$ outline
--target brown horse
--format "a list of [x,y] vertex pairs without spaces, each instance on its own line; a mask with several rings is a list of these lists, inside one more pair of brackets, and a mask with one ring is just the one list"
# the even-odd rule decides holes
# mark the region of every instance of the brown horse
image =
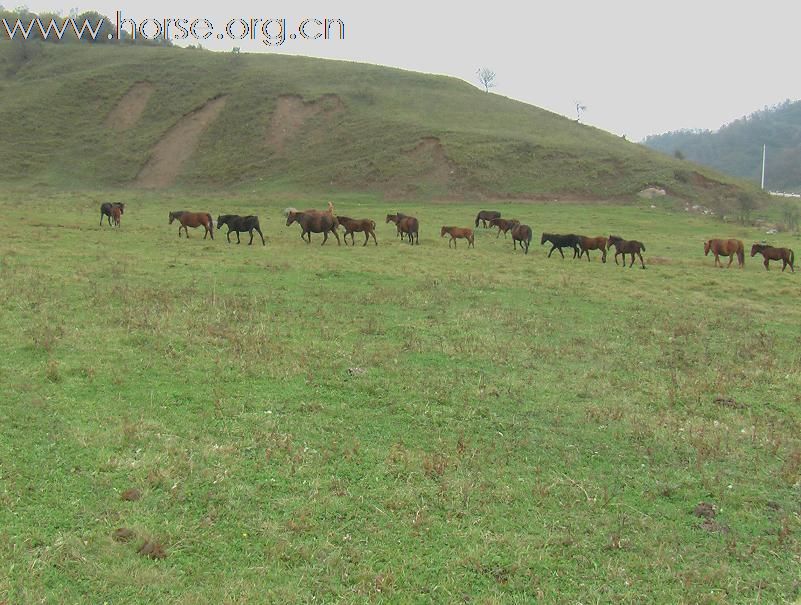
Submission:
[[177,219],[180,223],[178,234],[180,238],[181,228],[185,231],[187,239],[189,237],[187,227],[197,228],[202,225],[205,229],[204,240],[209,234],[214,240],[214,235],[213,231],[214,227],[213,221],[210,213],[198,212],[176,211],[169,213],[169,224],[173,223]]
[[354,240],[354,232],[364,232],[365,236],[365,241],[363,246],[367,246],[371,234],[376,246],[377,242],[375,233],[376,223],[370,219],[353,219],[349,217],[341,216],[337,216],[338,222],[345,230],[343,238],[347,246],[347,235],[350,234],[352,245],[355,245]]
[[339,245],[341,245],[340,239],[337,232],[338,222],[335,216],[327,211],[323,212],[317,211],[290,211],[287,217],[286,225],[289,226],[296,221],[302,228],[301,238],[309,244],[311,243],[311,233],[323,233],[324,237],[322,244],[323,246],[327,241],[329,232],[334,235]]
[[468,244],[468,248],[472,246],[474,249],[474,234],[472,229],[468,228],[462,228],[450,226],[442,226],[441,231],[441,237],[444,237],[447,233],[450,237],[448,244],[450,249],[451,242],[455,249],[456,245],[456,239],[463,238],[467,240]]
[[417,218],[409,216],[404,217],[399,219],[397,223],[398,230],[404,238],[407,237],[410,245],[417,244],[419,245],[419,222]]
[[642,265],[642,268],[645,269],[644,261],[642,256],[641,251],[645,251],[645,246],[641,242],[634,240],[625,240],[619,236],[609,235],[608,242],[609,247],[614,246],[616,250],[615,255],[615,262],[617,265],[617,256],[622,253],[623,257],[623,265],[625,268],[626,260],[626,254],[631,254],[632,259],[629,268],[631,268],[635,261],[635,255],[639,257]]
[[512,219],[494,218],[489,221],[489,227],[498,227],[498,232],[496,236],[497,239],[502,231],[507,238],[507,232],[511,230],[515,226],[519,224],[519,221],[516,219]]
[[764,261],[763,263],[766,269],[769,270],[769,260],[781,260],[783,264],[782,269],[783,272],[789,264],[792,272],[794,272],[794,252],[788,248],[778,248],[763,244],[756,243],[752,245],[751,254],[751,258],[758,253],[762,254]]
[[496,211],[492,211],[482,210],[477,215],[475,221],[475,227],[478,228],[479,226],[479,222],[481,222],[483,227],[487,228],[489,223],[492,219],[496,219],[501,217],[501,212]]
[[718,256],[728,256],[730,259],[727,268],[730,267],[736,255],[739,268],[744,268],[744,246],[742,241],[737,239],[710,239],[705,242],[704,247],[704,253],[706,257],[711,251],[714,255],[715,266],[723,267]]
[[517,242],[520,242],[521,250],[525,250],[525,254],[527,254],[532,237],[532,230],[528,225],[522,224],[518,224],[512,228],[511,235],[512,233],[513,244],[514,250],[516,250]]
[[601,262],[606,263],[607,257],[607,250],[608,240],[605,236],[593,237],[578,236],[578,241],[580,252],[578,257],[581,258],[582,255],[586,254],[589,263],[590,259],[589,250],[600,250],[602,254]]
[[120,206],[113,206],[111,210],[111,218],[115,227],[120,227],[121,223],[121,219],[122,209]]
[[393,222],[396,226],[397,231],[396,236],[399,237],[403,237],[399,225],[399,221],[404,218],[407,218],[407,215],[400,213],[394,214],[387,214],[385,223]]

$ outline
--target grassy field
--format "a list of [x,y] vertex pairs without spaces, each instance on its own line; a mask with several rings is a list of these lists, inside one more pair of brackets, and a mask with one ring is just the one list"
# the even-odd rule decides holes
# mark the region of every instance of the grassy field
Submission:
[[[98,226],[101,193],[53,195],[6,191],[0,201],[6,227],[0,248],[0,603],[102,603],[411,602],[714,603],[793,602],[799,594],[799,524],[801,351],[799,343],[801,276],[765,270],[752,258],[743,271],[714,269],[700,242],[710,236],[765,237],[756,231],[644,206],[494,203],[490,205],[533,226],[536,236],[529,256],[513,252],[511,242],[481,230],[474,250],[449,250],[439,225],[470,225],[480,205],[407,203],[398,208],[421,218],[420,247],[402,245],[382,219],[391,208],[364,197],[334,199],[340,213],[377,219],[379,246],[351,248],[302,244],[297,226],[284,227],[283,206],[324,206],[324,199],[192,197],[129,194],[121,230]],[[647,270],[546,256],[538,237],[542,230],[620,235],[645,241]],[[267,247],[203,240],[197,231],[179,241],[166,213],[178,208],[261,215]],[[145,541],[160,542],[167,557],[153,560],[136,552]],[[716,507],[714,519],[693,514],[701,501]],[[127,543],[111,537],[121,526],[135,533]],[[129,488],[141,491],[138,501],[120,497]],[[774,240],[801,251],[797,238]]]

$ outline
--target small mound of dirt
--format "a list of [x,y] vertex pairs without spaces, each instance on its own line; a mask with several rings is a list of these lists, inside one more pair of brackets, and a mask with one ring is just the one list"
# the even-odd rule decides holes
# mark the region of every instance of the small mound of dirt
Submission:
[[278,97],[275,108],[272,114],[265,137],[266,144],[276,152],[282,152],[286,143],[302,130],[305,122],[309,119],[319,114],[330,116],[344,110],[344,104],[337,95],[328,94],[315,101],[304,101],[299,95],[286,95]]
[[167,556],[163,545],[157,542],[149,541],[145,541],[137,550],[138,554],[154,559],[163,559]]
[[105,122],[105,126],[117,131],[124,131],[129,129],[136,124],[144,111],[148,101],[155,89],[155,87],[152,83],[145,81],[134,83],[121,98],[106,118]]
[[698,527],[702,529],[711,533],[729,533],[731,528],[727,525],[718,522],[713,519],[705,519]]
[[136,501],[140,499],[142,495],[141,490],[134,488],[129,488],[122,492],[120,496],[122,500],[127,501]]
[[201,135],[218,116],[226,104],[227,96],[220,96],[210,100],[201,107],[185,115],[165,133],[161,139],[154,147],[148,160],[135,179],[134,185],[146,188],[160,188],[167,187],[173,184],[184,163],[192,154],[195,150]]
[[135,537],[134,531],[128,528],[117,528],[112,534],[112,538],[116,541],[121,542],[126,542],[130,540]]
[[417,144],[411,149],[403,152],[406,157],[410,158],[419,165],[421,172],[421,178],[426,181],[444,185],[449,182],[454,171],[454,164],[447,156],[439,137],[430,136],[421,138]]
[[703,517],[709,519],[714,518],[717,513],[717,508],[714,504],[705,502],[701,502],[694,508],[693,514],[698,517]]

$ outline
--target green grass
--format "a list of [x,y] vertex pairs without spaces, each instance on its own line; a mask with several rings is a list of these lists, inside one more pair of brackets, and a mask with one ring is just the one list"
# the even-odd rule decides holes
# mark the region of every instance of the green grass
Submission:
[[[25,603],[483,602],[789,603],[798,597],[801,469],[798,275],[765,270],[751,258],[743,270],[718,270],[701,254],[704,237],[762,238],[757,231],[642,206],[495,202],[490,205],[533,226],[536,235],[530,254],[513,253],[511,241],[480,230],[474,249],[449,250],[438,226],[472,224],[478,204],[406,202],[401,208],[421,218],[420,247],[402,245],[381,218],[392,209],[368,196],[335,199],[339,212],[378,220],[379,247],[306,246],[279,213],[285,205],[324,207],[324,198],[122,193],[127,205],[121,230],[98,228],[100,192],[61,194],[6,189],[0,203],[6,226],[0,249],[0,602]],[[647,271],[546,256],[538,236],[542,230],[620,235],[645,241]],[[202,240],[197,231],[179,240],[166,212],[177,208],[259,214],[268,239],[267,247]],[[168,557],[155,562],[135,552],[146,538],[163,543]],[[702,501],[715,504],[719,514],[706,529],[692,511]],[[130,527],[138,537],[125,545],[110,538],[116,527]],[[128,487],[143,490],[138,502],[119,499]],[[800,249],[798,240],[784,235],[775,242]]]
[[[632,196],[650,184],[667,188],[674,197],[709,203],[719,198],[732,198],[738,188],[751,186],[527,104],[484,92],[462,80],[363,64],[278,55],[213,53],[173,48],[136,48],[107,45],[29,45],[29,61],[20,59],[19,45],[0,41],[0,140],[15,142],[0,148],[0,180],[19,183],[106,188],[128,184],[134,179],[163,135],[183,116],[217,96],[228,95],[226,107],[200,138],[196,152],[182,169],[177,184],[181,188],[235,187],[241,191],[362,191],[397,199],[502,197],[549,199],[608,199]],[[293,93],[310,102],[335,93],[345,106],[341,113],[311,116],[280,153],[266,145],[265,134],[279,96]],[[120,134],[104,126],[105,118],[135,82],[152,82],[156,89],[136,127]],[[407,153],[424,137],[438,137],[447,162]]]

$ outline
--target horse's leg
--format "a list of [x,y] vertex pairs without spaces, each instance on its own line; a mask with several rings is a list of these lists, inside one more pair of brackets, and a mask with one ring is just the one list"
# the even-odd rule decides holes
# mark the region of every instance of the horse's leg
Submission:
[[763,263],[767,271],[768,269],[769,271],[769,260],[766,256]]
[[586,254],[588,261],[589,262],[590,262],[590,258],[589,249],[582,249],[582,251]]
[[732,263],[734,259],[734,254],[732,254],[728,257],[730,258],[729,262],[727,266],[727,268],[730,268]]
[[645,269],[644,261],[642,256],[640,252],[637,252],[638,255],[641,261],[642,269]]
[[263,246],[266,245],[264,237],[259,227],[254,228],[256,229],[256,230],[259,234],[262,240],[263,244]]
[[237,243],[240,244],[241,242],[240,236],[240,232],[238,230],[234,233],[236,233],[237,239]]
[[227,235],[227,240],[229,244],[231,243],[230,240],[230,235],[231,229],[229,226],[229,228],[226,235]]
[[250,240],[248,245],[252,245],[253,239],[253,231],[252,227],[249,231],[250,236]]
[[[548,258],[550,258],[552,253],[556,248],[555,244],[554,246],[553,244],[552,247],[550,251],[549,250]],[[514,242],[514,239],[513,240]]]

